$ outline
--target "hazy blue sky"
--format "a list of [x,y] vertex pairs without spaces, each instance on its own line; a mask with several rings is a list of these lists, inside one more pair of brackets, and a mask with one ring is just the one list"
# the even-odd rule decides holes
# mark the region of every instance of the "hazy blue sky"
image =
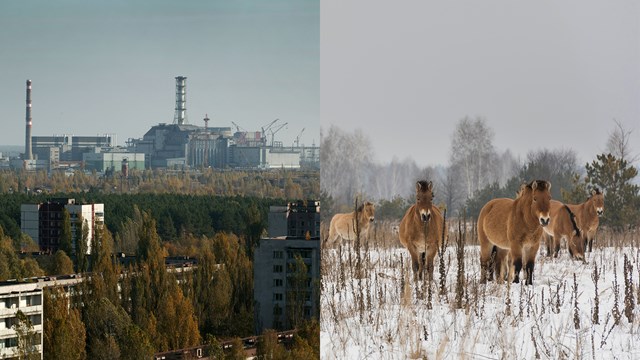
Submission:
[[484,116],[495,132],[494,144],[499,151],[510,148],[514,154],[525,157],[528,151],[543,148],[574,148],[582,165],[605,149],[607,134],[614,129],[614,118],[634,130],[631,144],[636,153],[640,152],[640,4],[636,1],[449,1],[321,0],[321,124],[324,129],[334,124],[346,130],[361,128],[371,138],[377,159],[384,163],[394,158],[414,158],[419,165],[448,164],[451,137],[456,122],[465,116]]
[[290,124],[275,136],[289,146],[304,127],[301,143],[319,142],[319,0],[149,1],[94,1],[72,0],[46,1],[0,1],[0,67],[3,81],[0,87],[0,116],[3,126],[0,136],[0,144],[24,145],[25,79],[33,80],[33,135],[67,134],[88,135],[115,133],[121,145],[130,137],[141,137],[153,124],[173,122],[175,103],[175,76],[187,76],[187,114],[189,123],[203,126],[206,112],[210,118],[209,126],[232,126],[231,120],[253,132],[276,118]]

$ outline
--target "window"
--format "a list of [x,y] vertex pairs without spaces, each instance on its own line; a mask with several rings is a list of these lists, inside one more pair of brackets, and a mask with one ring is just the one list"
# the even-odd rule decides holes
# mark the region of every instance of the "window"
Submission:
[[273,253],[273,258],[276,259],[282,259],[283,257],[283,251],[279,250],[274,250]]
[[281,293],[274,293],[273,296],[273,300],[276,301],[282,301],[283,299],[283,294]]
[[283,280],[281,279],[274,279],[273,285],[274,287],[278,287],[283,286]]
[[274,265],[273,268],[273,272],[276,273],[282,273],[283,271],[283,266],[281,265]]
[[273,311],[273,315],[279,316],[277,315],[282,315],[282,308],[280,306],[276,305],[275,307],[274,305]]
[[306,317],[310,317],[311,315],[311,308],[307,306],[305,306],[304,309],[304,316]]

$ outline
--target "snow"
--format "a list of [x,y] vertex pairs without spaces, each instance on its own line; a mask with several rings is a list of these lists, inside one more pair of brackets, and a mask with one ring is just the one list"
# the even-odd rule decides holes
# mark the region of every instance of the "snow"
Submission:
[[[360,266],[358,266],[358,252],[353,249],[353,244],[344,244],[341,249],[323,249],[322,260],[321,329],[321,359],[459,359],[640,359],[640,310],[636,304],[631,323],[625,315],[625,285],[623,267],[625,253],[631,263],[632,295],[637,305],[640,251],[634,247],[600,247],[587,254],[587,264],[572,260],[564,249],[556,259],[538,254],[532,285],[497,283],[479,284],[479,246],[468,245],[464,249],[465,283],[461,309],[456,309],[456,276],[458,268],[455,245],[449,245],[443,257],[446,269],[446,295],[439,296],[439,257],[436,257],[431,302],[426,291],[426,282],[413,280],[408,251],[396,245],[377,245],[360,251]],[[596,297],[593,272],[596,265],[601,274],[598,284],[599,324],[595,324],[593,319]],[[618,288],[619,324],[614,326],[614,261]],[[577,329],[575,324],[574,296],[577,292]],[[574,290],[574,273],[578,287]],[[507,293],[511,302],[507,306]]]

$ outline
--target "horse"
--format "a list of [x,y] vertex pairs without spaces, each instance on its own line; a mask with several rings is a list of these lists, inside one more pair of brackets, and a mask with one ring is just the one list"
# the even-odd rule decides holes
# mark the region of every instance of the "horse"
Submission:
[[367,201],[359,206],[354,212],[346,213],[338,213],[334,215],[330,222],[329,235],[328,239],[326,241],[326,246],[332,246],[340,243],[340,240],[354,240],[357,236],[366,237],[371,226],[375,219],[375,208],[373,203]]
[[580,229],[583,234],[584,239],[584,247],[588,247],[590,252],[592,252],[593,243],[599,224],[599,218],[604,214],[604,195],[599,188],[596,188],[591,191],[589,198],[584,203],[577,205],[567,205],[576,216],[577,222]]
[[513,268],[513,283],[519,283],[519,274],[522,269],[524,258],[525,267],[526,285],[532,285],[534,265],[544,227],[549,225],[551,219],[550,217],[551,183],[544,180],[535,180],[530,183],[522,186],[515,199],[501,198],[490,200],[480,211],[477,224],[480,247],[481,283],[492,280],[494,269],[490,266],[495,252],[501,249],[509,250],[509,261]]
[[429,280],[433,279],[434,262],[434,258],[443,241],[442,235],[443,217],[439,209],[432,204],[434,195],[432,182],[421,180],[416,183],[416,203],[407,210],[400,223],[399,234],[399,239],[401,243],[410,253],[414,275],[414,279],[418,279],[422,280],[425,267]]
[[584,252],[583,239],[582,233],[578,224],[576,215],[569,205],[564,204],[559,201],[551,200],[550,205],[551,206],[550,215],[553,220],[548,226],[544,227],[544,231],[546,235],[547,256],[552,256],[557,258],[560,248],[561,238],[567,240],[567,247],[571,257],[577,260],[585,261]]

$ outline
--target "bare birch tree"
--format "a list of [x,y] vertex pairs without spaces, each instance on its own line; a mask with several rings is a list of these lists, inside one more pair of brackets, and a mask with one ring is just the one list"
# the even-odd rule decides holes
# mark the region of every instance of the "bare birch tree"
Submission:
[[640,155],[634,154],[629,143],[633,130],[626,129],[621,122],[615,119],[614,120],[616,127],[609,135],[606,147],[607,151],[619,159],[626,161],[631,165],[640,159]]

